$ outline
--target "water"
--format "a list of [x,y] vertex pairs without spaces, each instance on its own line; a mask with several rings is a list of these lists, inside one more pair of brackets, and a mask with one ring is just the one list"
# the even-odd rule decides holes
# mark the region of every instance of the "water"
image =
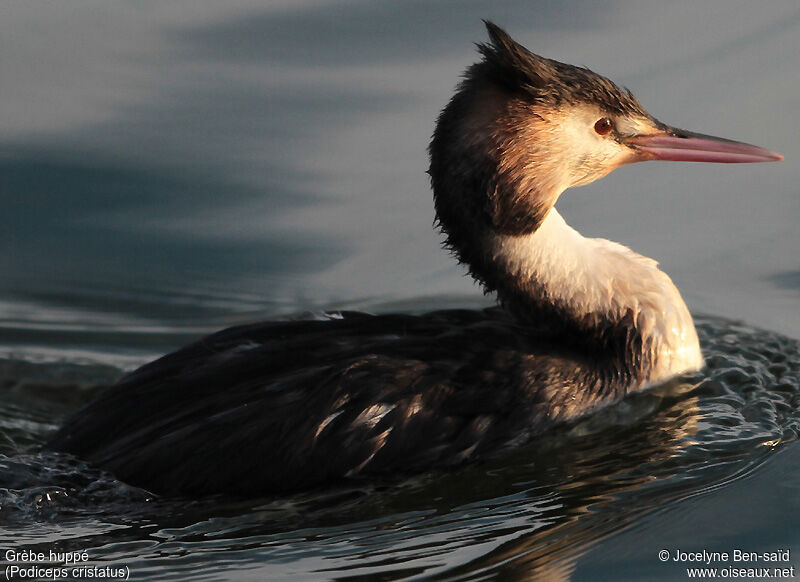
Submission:
[[[719,2],[702,3],[570,2],[537,6],[524,3],[321,2],[9,3],[0,18],[2,98],[0,102],[0,389],[0,549],[86,549],[94,565],[127,565],[137,578],[212,579],[316,579],[379,575],[387,579],[424,574],[468,579],[544,577],[581,579],[672,578],[683,576],[679,565],[658,561],[659,549],[771,551],[787,547],[798,553],[798,347],[790,338],[800,338],[800,236],[796,129],[790,114],[800,106],[800,12],[794,2]],[[425,148],[437,113],[449,97],[459,74],[475,57],[471,43],[486,38],[479,18],[491,18],[536,52],[596,70],[631,88],[650,111],[666,123],[763,145],[786,155],[785,163],[741,166],[642,164],[621,170],[598,183],[566,193],[558,205],[565,218],[584,233],[612,238],[657,259],[677,283],[693,312],[725,317],[699,320],[709,371],[641,397],[497,463],[363,489],[255,501],[155,499],[64,459],[40,457],[36,448],[62,419],[125,371],[216,328],[244,321],[329,307],[387,311],[485,305],[486,300],[443,251],[433,230]]]

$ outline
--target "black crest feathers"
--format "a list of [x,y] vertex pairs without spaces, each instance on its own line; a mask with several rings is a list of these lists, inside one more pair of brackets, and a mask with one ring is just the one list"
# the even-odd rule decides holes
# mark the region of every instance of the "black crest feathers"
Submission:
[[646,117],[651,117],[629,90],[620,87],[608,79],[588,69],[563,63],[534,54],[511,38],[509,34],[492,22],[484,21],[489,35],[490,42],[476,45],[484,60],[468,72],[468,77],[482,77],[508,90],[526,93],[532,99],[538,102],[557,106],[563,103],[589,102],[598,104],[612,113],[640,115]]
[[512,39],[508,33],[494,23],[484,20],[490,39],[490,44],[478,43],[477,48],[483,57],[484,71],[497,83],[509,89],[540,89],[556,81],[556,72],[550,64],[550,60],[534,54]]

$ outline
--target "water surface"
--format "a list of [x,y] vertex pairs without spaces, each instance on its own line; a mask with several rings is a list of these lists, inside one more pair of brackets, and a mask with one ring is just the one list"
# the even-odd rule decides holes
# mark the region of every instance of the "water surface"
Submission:
[[[495,2],[186,2],[22,2],[5,5],[0,23],[0,176],[0,454],[5,468],[0,499],[0,546],[88,549],[95,563],[128,564],[139,578],[210,579],[214,577],[320,579],[384,573],[387,579],[419,575],[472,578],[537,574],[576,579],[618,579],[619,575],[673,579],[679,571],[657,560],[660,548],[773,550],[786,546],[800,552],[796,531],[798,465],[796,344],[783,337],[800,338],[800,201],[795,112],[800,108],[800,10],[792,1],[645,4],[630,1],[541,3]],[[629,87],[655,116],[672,125],[755,143],[784,153],[785,163],[738,166],[639,164],[564,195],[558,207],[568,221],[586,234],[609,237],[657,259],[678,285],[693,312],[710,314],[701,327],[709,370],[597,420],[566,429],[544,444],[492,465],[351,491],[234,503],[228,500],[156,500],[65,460],[36,456],[37,447],[64,417],[123,372],[200,335],[234,323],[319,309],[412,310],[485,305],[486,299],[444,251],[433,228],[425,149],[437,115],[485,34],[480,19],[491,18],[536,52],[596,70]]]

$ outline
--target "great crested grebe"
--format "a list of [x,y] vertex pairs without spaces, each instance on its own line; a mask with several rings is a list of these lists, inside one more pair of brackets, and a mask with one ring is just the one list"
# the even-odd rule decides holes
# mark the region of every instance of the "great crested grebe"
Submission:
[[759,147],[675,129],[651,117],[632,94],[591,71],[534,55],[487,21],[490,43],[478,45],[482,60],[470,67],[452,99],[440,115],[430,146],[430,173],[437,217],[448,246],[486,290],[495,291],[502,307],[478,311],[439,311],[420,316],[337,313],[321,320],[265,322],[226,329],[136,370],[71,419],[46,444],[49,449],[71,453],[109,471],[123,481],[162,494],[226,493],[253,495],[294,491],[361,476],[412,472],[459,463],[526,442],[558,423],[592,412],[635,391],[704,365],[692,318],[673,282],[653,261],[609,240],[585,238],[568,226],[553,206],[564,189],[589,183],[626,164],[648,160],[755,162],[781,160],[782,156]]

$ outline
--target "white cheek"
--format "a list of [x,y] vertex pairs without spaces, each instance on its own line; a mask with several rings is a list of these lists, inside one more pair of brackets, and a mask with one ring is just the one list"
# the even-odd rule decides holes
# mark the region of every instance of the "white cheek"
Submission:
[[603,160],[613,158],[619,154],[620,146],[611,137],[599,135],[594,129],[594,125],[602,116],[601,112],[591,111],[581,111],[567,119],[561,126],[562,131],[561,137],[574,162],[587,159]]
[[587,151],[596,148],[601,142],[601,137],[594,131],[593,124],[594,115],[575,115],[568,118],[561,124],[561,138],[566,143],[570,144],[574,148]]
[[622,146],[611,137],[597,136],[599,142],[596,147],[597,154],[601,159],[612,160],[619,156],[622,152]]

